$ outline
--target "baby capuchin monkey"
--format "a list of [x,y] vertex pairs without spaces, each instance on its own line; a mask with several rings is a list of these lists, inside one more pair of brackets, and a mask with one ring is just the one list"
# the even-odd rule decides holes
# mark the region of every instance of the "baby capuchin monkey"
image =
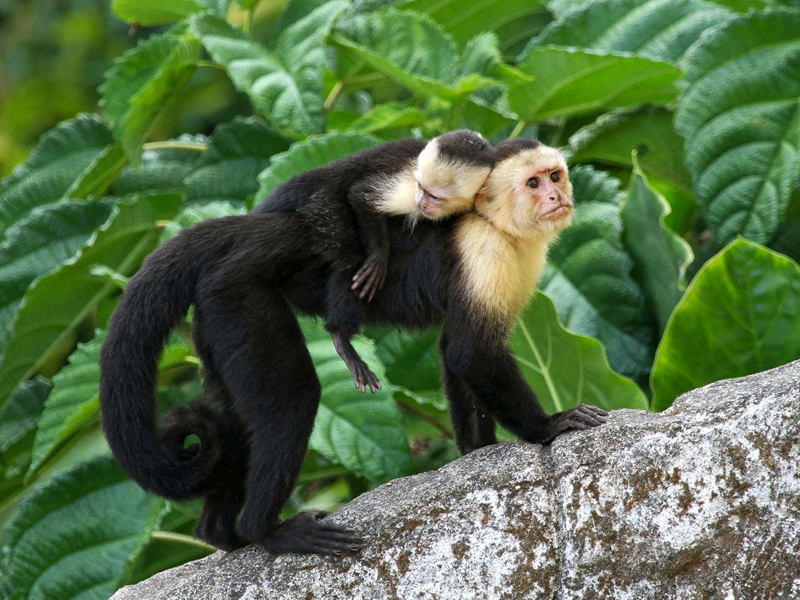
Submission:
[[367,387],[374,393],[381,388],[380,382],[353,347],[350,340],[360,330],[363,308],[361,301],[370,302],[385,283],[389,257],[389,242],[386,220],[387,216],[407,216],[412,223],[421,219],[438,220],[472,209],[476,195],[486,180],[494,164],[494,148],[479,134],[469,130],[459,130],[438,136],[429,142],[409,138],[383,144],[296,176],[281,185],[253,212],[262,213],[295,210],[311,225],[313,250],[333,266],[334,274],[327,285],[328,310],[326,328],[331,334],[336,350],[352,374],[355,384],[363,393]]

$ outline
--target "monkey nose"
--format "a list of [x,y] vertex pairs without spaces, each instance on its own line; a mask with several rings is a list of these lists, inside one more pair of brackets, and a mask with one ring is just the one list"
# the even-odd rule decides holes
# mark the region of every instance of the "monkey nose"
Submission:
[[429,197],[428,199],[429,194],[423,189],[418,189],[416,196],[416,203],[420,209],[424,211],[428,209],[429,201],[428,203]]

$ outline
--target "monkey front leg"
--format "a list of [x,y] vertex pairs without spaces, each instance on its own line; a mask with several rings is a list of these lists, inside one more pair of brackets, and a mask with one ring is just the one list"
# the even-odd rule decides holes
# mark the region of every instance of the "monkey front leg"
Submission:
[[388,272],[389,246],[387,226],[385,217],[375,211],[372,207],[375,198],[378,193],[368,180],[352,187],[348,195],[348,199],[355,214],[359,235],[368,254],[365,261],[353,277],[351,289],[357,292],[360,287],[359,299],[370,302],[378,290],[382,289]]

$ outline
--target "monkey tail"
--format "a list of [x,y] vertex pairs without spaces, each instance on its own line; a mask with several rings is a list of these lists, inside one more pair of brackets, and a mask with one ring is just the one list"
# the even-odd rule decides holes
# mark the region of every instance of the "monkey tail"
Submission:
[[[234,228],[224,228],[226,219],[219,219],[213,224],[203,223],[185,231],[167,242],[149,256],[140,270],[128,283],[119,305],[110,319],[108,335],[101,349],[100,403],[102,426],[111,449],[119,465],[143,488],[165,498],[179,500],[201,495],[209,484],[205,483],[220,460],[225,433],[229,430],[220,414],[210,409],[174,410],[161,428],[157,426],[155,393],[159,358],[171,331],[185,315],[194,299],[196,285],[205,266],[224,255],[233,242]],[[200,447],[182,448],[185,434],[196,434],[200,439]],[[180,419],[187,419],[178,427]]]

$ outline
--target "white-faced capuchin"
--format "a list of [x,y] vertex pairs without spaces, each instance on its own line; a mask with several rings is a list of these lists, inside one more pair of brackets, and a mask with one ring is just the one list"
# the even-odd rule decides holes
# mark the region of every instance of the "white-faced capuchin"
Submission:
[[351,337],[359,332],[362,320],[362,301],[370,302],[385,280],[390,252],[386,221],[388,216],[404,216],[415,222],[420,219],[439,220],[473,208],[475,196],[483,185],[494,164],[494,148],[479,134],[469,130],[457,130],[427,141],[410,138],[386,143],[300,174],[281,184],[255,209],[255,213],[296,211],[312,228],[311,248],[333,265],[334,275],[328,283],[328,308],[325,327],[331,334],[336,350],[352,374],[356,387],[364,392],[368,386],[373,393],[381,387],[378,379],[351,344]]
[[[358,549],[363,542],[356,533],[322,519],[321,511],[304,511],[282,522],[279,513],[294,487],[304,459],[322,391],[294,311],[317,316],[328,315],[328,285],[336,273],[334,266],[313,249],[313,230],[297,211],[211,219],[184,231],[152,253],[129,282],[109,324],[109,332],[101,351],[100,399],[102,422],[112,452],[123,469],[143,488],[169,499],[204,498],[204,507],[196,529],[197,536],[224,550],[255,542],[271,552],[309,552],[337,554]],[[464,453],[495,442],[495,420],[528,442],[547,443],[563,432],[602,425],[607,413],[586,405],[548,416],[527,384],[507,346],[514,320],[530,298],[546,261],[547,247],[570,220],[574,204],[566,165],[560,152],[529,140],[517,139],[501,143],[496,149],[496,164],[470,213],[439,221],[422,220],[412,231],[400,218],[387,219],[391,255],[383,289],[363,310],[364,322],[418,328],[442,325],[441,350],[444,380],[458,446]],[[194,308],[194,340],[204,368],[204,397],[174,409],[157,425],[154,399],[159,357],[172,329],[193,304]],[[183,448],[188,434],[198,435],[201,444]]]

